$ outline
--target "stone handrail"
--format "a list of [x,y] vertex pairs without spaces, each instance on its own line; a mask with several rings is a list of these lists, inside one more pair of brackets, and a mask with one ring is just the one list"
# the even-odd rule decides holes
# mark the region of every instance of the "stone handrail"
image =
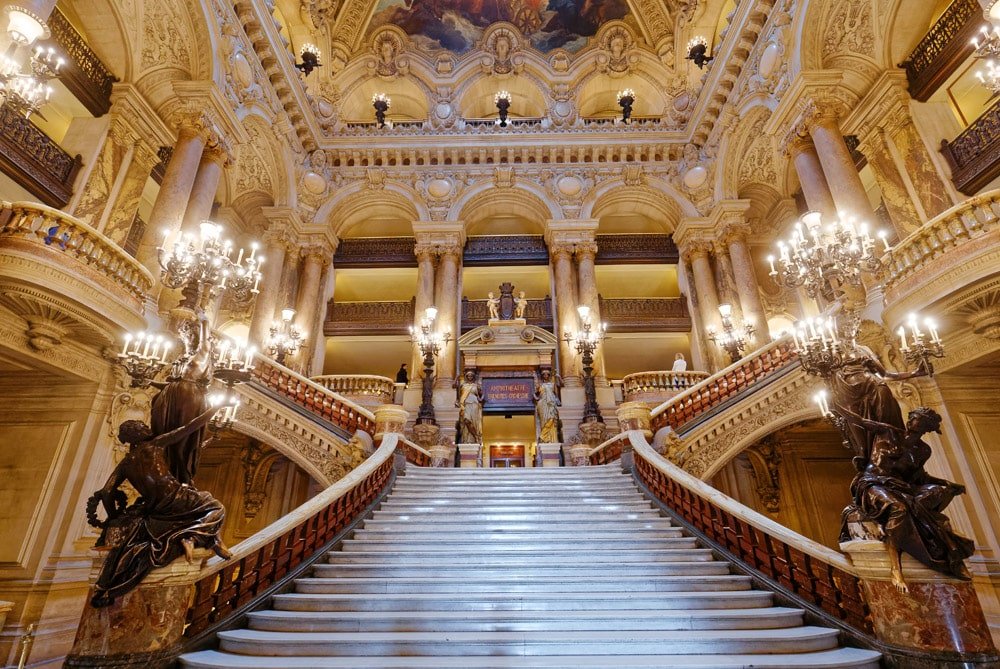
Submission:
[[397,435],[399,448],[403,451],[407,463],[412,464],[416,466],[427,467],[431,466],[431,461],[432,457],[431,453],[412,441],[400,435]]
[[323,386],[308,379],[260,354],[256,354],[252,375],[252,381],[267,388],[306,411],[352,435],[359,430],[374,434],[375,428],[375,418],[372,412]]
[[588,455],[588,462],[592,466],[608,464],[621,458],[624,447],[628,440],[628,432],[622,432],[610,438],[590,451]]
[[74,259],[94,269],[138,300],[142,302],[153,287],[154,279],[147,269],[111,240],[88,225],[63,212],[38,203],[28,202],[1,202],[0,207],[0,218],[3,222],[0,228],[0,238],[10,238],[28,241]]
[[920,272],[928,262],[989,232],[1000,229],[1000,190],[992,190],[972,198],[944,212],[923,225],[893,247],[883,258],[886,265],[886,276],[885,293],[889,294],[900,283]]
[[392,404],[395,396],[395,383],[391,378],[375,375],[324,375],[312,377],[312,381],[336,393],[347,396],[355,396],[372,397],[380,404]]
[[232,557],[226,561],[216,556],[207,561],[197,578],[192,601],[188,609],[184,636],[189,639],[196,637],[212,626],[223,621],[278,583],[285,575],[313,556],[356,520],[385,490],[391,479],[394,453],[400,436],[390,432],[385,435],[379,448],[355,469],[313,498],[249,538],[232,547]]
[[790,337],[782,337],[770,343],[658,406],[651,412],[653,432],[669,426],[677,433],[697,419],[735,397],[752,385],[761,381],[797,360]]
[[864,596],[858,571],[846,556],[803,536],[756,512],[679,468],[658,454],[646,440],[641,431],[631,431],[626,434],[634,452],[634,476],[655,497],[687,523],[737,560],[848,625],[868,635],[874,632],[872,621]]
[[687,390],[709,377],[709,373],[696,371],[675,372],[667,370],[661,371],[648,371],[629,374],[622,379],[622,392],[626,401],[632,400],[636,394],[646,392]]

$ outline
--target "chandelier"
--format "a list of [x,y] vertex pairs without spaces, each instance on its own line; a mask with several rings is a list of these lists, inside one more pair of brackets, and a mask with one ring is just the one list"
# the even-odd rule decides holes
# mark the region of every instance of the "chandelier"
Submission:
[[984,68],[976,72],[976,76],[980,83],[990,91],[994,97],[1000,94],[1000,68],[995,60],[1000,56],[1000,27],[987,24],[982,26],[980,33],[970,41],[975,49],[973,56],[977,59],[985,61]]
[[[875,245],[867,223],[859,223],[852,218],[841,215],[835,223],[824,226],[820,212],[808,212],[796,223],[791,237],[786,241],[778,241],[779,257],[771,255],[767,259],[770,265],[770,275],[780,285],[791,288],[804,287],[808,295],[814,298],[825,295],[835,286],[844,284],[861,285],[862,274],[874,274],[882,269],[883,264],[875,249]],[[890,250],[885,231],[879,231],[876,236],[882,241],[885,252]]]
[[741,358],[756,330],[753,324],[749,322],[740,324],[733,321],[732,314],[732,306],[728,304],[720,304],[718,308],[721,318],[723,330],[720,334],[713,325],[708,327],[708,339],[721,347],[729,354],[731,363],[735,363]]
[[934,371],[931,359],[944,357],[944,348],[934,321],[928,317],[923,320],[924,330],[920,329],[918,314],[910,314],[906,326],[900,326],[896,332],[900,339],[900,349],[908,363],[926,369],[929,376],[933,376]]
[[123,350],[116,356],[118,362],[130,376],[132,388],[147,388],[155,378],[167,365],[167,356],[173,344],[162,335],[143,332],[139,332],[135,334],[125,333]]
[[304,76],[309,76],[315,68],[323,67],[319,60],[321,56],[321,52],[319,48],[310,42],[302,45],[300,52],[301,61],[294,64],[296,68],[303,72]]
[[58,76],[59,69],[64,63],[64,59],[58,55],[52,47],[36,46],[31,52],[26,63],[19,53],[22,49],[27,49],[39,39],[48,35],[49,28],[41,18],[21,7],[11,5],[4,8],[8,21],[7,33],[11,42],[6,52],[0,56],[0,105],[5,105],[26,118],[37,111],[49,101],[53,91],[48,82]]
[[205,220],[200,225],[200,232],[197,237],[190,233],[182,233],[172,245],[168,243],[170,239],[169,230],[164,237],[163,244],[157,249],[162,283],[169,288],[184,288],[186,299],[193,301],[193,306],[215,298],[221,291],[226,291],[237,304],[246,304],[259,292],[258,287],[261,277],[260,267],[265,259],[256,255],[257,243],[251,244],[251,253],[244,260],[244,250],[240,248],[236,261],[232,260],[233,247],[230,241],[221,239],[222,226]]
[[273,323],[269,330],[268,353],[280,364],[284,364],[286,356],[295,356],[304,341],[303,333],[291,322],[296,312],[292,309],[286,308],[281,311],[281,320]]

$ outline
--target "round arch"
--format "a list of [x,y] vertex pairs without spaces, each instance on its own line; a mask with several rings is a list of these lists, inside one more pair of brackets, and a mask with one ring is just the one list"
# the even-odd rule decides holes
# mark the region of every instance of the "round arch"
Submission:
[[490,217],[509,217],[513,214],[527,220],[539,222],[543,227],[548,220],[562,218],[561,212],[557,204],[551,200],[543,190],[526,183],[517,183],[513,188],[497,188],[493,180],[481,182],[468,189],[452,206],[449,219],[463,221],[468,225]]
[[429,218],[426,211],[418,209],[416,195],[395,184],[388,184],[383,190],[375,191],[358,186],[348,189],[326,203],[317,214],[315,220],[321,223],[327,222],[338,238],[378,236],[411,236],[413,222]]

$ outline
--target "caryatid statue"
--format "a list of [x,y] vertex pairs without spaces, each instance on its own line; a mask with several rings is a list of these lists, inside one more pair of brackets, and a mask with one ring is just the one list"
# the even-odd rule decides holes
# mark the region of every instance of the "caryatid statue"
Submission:
[[470,369],[464,372],[463,378],[458,386],[459,392],[456,404],[459,408],[458,443],[475,444],[481,443],[482,437],[482,387],[474,371]]

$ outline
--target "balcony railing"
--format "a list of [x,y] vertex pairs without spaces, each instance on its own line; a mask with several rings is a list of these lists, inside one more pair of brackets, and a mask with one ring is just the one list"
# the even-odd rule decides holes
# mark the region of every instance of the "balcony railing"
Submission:
[[624,401],[663,402],[705,380],[710,375],[705,372],[692,371],[688,372],[660,371],[646,371],[632,374],[625,376],[622,381],[622,391]]
[[393,380],[386,377],[371,375],[326,375],[313,377],[312,381],[332,391],[357,402],[363,405],[371,405],[390,404],[394,402],[396,386]]
[[66,61],[60,72],[59,78],[76,98],[97,118],[110,111],[112,88],[117,79],[105,65],[59,9],[55,8],[50,16],[48,23],[51,30],[51,38],[44,43],[58,50]]
[[951,142],[943,141],[942,151],[952,170],[952,179],[957,189],[965,195],[973,195],[1000,175],[1000,101],[991,107]]
[[[470,331],[476,328],[487,324],[489,317],[488,305],[486,300],[469,300],[463,297],[462,304],[462,312],[461,329],[463,333]],[[551,331],[553,327],[552,303],[550,298],[530,300],[525,310],[525,320],[529,324]]]
[[324,334],[328,336],[361,335],[392,335],[407,334],[414,319],[414,301],[358,302],[332,302],[327,312],[327,319],[324,325]]
[[636,332],[690,332],[692,325],[684,298],[632,298],[610,299],[600,298],[601,319],[609,323],[610,333]]
[[71,156],[36,126],[8,106],[0,106],[0,169],[44,204],[54,207],[64,207],[72,197],[74,181],[82,165],[80,156]]
[[982,8],[977,0],[954,0],[913,51],[901,65],[906,71],[910,95],[918,101],[926,102],[974,51],[971,40],[984,21]]

